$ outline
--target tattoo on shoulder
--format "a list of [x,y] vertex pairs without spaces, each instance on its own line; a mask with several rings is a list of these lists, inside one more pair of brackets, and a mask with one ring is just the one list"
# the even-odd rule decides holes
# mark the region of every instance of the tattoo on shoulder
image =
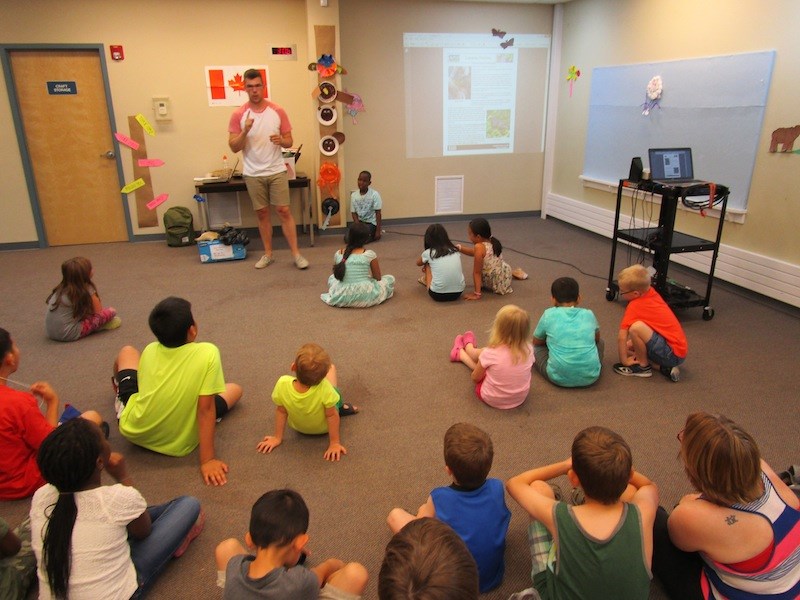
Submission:
[[738,522],[738,520],[735,514],[732,514],[725,518],[726,523],[730,526]]

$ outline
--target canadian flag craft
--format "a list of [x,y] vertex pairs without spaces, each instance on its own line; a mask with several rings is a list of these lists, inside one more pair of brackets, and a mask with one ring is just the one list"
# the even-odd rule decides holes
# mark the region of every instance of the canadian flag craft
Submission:
[[209,106],[240,106],[248,100],[243,75],[248,68],[255,68],[261,73],[265,88],[264,93],[265,98],[270,98],[269,87],[268,68],[264,66],[209,66],[205,67],[207,85]]

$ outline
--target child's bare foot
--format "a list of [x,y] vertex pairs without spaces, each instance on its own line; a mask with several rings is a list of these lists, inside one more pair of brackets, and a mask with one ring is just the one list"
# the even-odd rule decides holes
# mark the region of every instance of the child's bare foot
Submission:
[[516,279],[523,280],[527,279],[529,275],[520,268],[517,268],[512,271],[512,277]]

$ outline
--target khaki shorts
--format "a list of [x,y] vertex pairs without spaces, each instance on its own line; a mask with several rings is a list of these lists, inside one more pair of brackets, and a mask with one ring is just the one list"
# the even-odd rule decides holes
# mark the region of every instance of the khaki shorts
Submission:
[[289,187],[287,171],[268,176],[244,176],[244,181],[253,206],[256,211],[271,206],[284,206],[290,204]]

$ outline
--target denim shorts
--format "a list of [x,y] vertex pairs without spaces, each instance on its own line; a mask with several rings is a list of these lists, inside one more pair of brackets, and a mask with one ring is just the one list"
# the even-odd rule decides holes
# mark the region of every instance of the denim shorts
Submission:
[[646,344],[648,359],[658,365],[670,368],[678,366],[684,362],[684,359],[676,356],[664,337],[654,330],[651,338]]

